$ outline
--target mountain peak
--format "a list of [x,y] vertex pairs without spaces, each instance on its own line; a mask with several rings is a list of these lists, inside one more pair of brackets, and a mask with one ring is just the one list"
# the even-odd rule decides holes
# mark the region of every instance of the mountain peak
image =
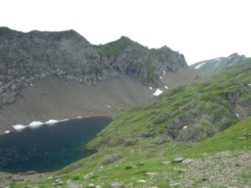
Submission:
[[239,54],[237,53],[233,53],[227,57],[229,59],[233,57],[239,56]]

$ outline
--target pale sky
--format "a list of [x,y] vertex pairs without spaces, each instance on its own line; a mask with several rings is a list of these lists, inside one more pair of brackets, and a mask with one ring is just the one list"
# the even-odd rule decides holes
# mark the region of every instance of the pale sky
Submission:
[[86,38],[91,44],[104,44],[118,39],[122,36],[126,36],[139,43],[150,48],[159,48],[165,45],[174,50],[184,54],[188,64],[192,64],[203,60],[227,56],[235,52],[251,57],[251,0],[87,0],[0,0],[1,9],[0,14],[0,26],[6,26],[12,29],[25,32],[33,30],[48,31],[59,31],[72,29],[76,31]]

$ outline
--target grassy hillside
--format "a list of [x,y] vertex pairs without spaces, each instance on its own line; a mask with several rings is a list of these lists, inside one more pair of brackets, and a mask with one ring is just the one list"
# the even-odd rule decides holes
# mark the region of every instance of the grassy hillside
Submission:
[[[57,182],[61,181],[64,183],[59,187],[72,187],[83,184],[86,188],[90,183],[104,187],[111,187],[112,182],[118,182],[128,187],[205,187],[227,187],[231,186],[244,187],[251,184],[251,161],[250,157],[251,125],[251,118],[247,118],[251,112],[251,68],[251,59],[249,59],[244,67],[233,69],[214,76],[210,81],[182,86],[164,93],[151,103],[134,107],[114,116],[114,121],[91,142],[84,147],[97,149],[98,153],[74,163],[54,173],[48,173],[40,180],[28,183],[15,185],[10,187],[18,188],[28,184],[32,187],[56,187]],[[178,157],[186,158],[186,164],[171,162]]]
[[[112,182],[118,182],[129,187],[184,187],[201,187],[205,186],[212,187],[230,187],[228,186],[244,187],[251,184],[251,162],[250,158],[251,126],[251,117],[240,122],[226,130],[192,147],[193,143],[186,143],[182,142],[178,143],[169,142],[159,146],[151,147],[152,155],[149,155],[148,149],[142,145],[135,146],[128,148],[118,148],[106,149],[105,153],[110,154],[114,151],[119,151],[123,155],[122,159],[113,163],[104,166],[99,164],[99,159],[105,155],[97,154],[89,158],[83,159],[54,174],[47,174],[45,179],[27,183],[32,187],[53,187],[53,184],[58,178],[65,183],[59,187],[69,187],[69,185],[82,185],[86,186],[92,183],[105,187],[110,187]],[[177,157],[184,157],[189,164],[171,162]],[[11,187],[20,188],[27,184],[12,185]],[[138,180],[145,180],[147,183],[139,183]]]
[[98,149],[104,146],[112,147],[115,146],[131,145],[137,143],[138,140],[142,138],[147,140],[151,139],[157,143],[173,140],[178,141],[185,141],[192,140],[197,141],[213,135],[223,130],[236,123],[239,119],[243,119],[249,116],[250,112],[247,107],[251,105],[251,99],[250,94],[251,88],[248,83],[251,83],[251,70],[244,68],[229,71],[217,75],[207,82],[184,85],[169,91],[161,95],[158,99],[151,103],[134,107],[118,115],[114,116],[114,122],[98,135],[99,136],[86,147]]

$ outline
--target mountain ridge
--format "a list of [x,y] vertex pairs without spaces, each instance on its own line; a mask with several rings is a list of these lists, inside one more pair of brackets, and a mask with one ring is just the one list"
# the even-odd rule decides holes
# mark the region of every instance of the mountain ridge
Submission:
[[201,71],[205,73],[211,74],[215,74],[223,71],[228,69],[228,68],[241,62],[247,59],[248,58],[244,55],[240,55],[237,53],[233,53],[227,57],[220,57],[212,59],[201,61],[190,65],[190,67]]
[[[26,33],[15,31],[8,28],[1,28],[0,33],[1,48],[0,55],[1,77],[0,87],[2,88],[0,92],[0,98],[1,104],[12,104],[15,100],[15,96],[20,92],[20,88],[36,79],[42,79],[48,76],[56,75],[60,78],[68,78],[90,86],[95,85],[100,81],[123,74],[138,80],[144,85],[155,86],[161,85],[161,81],[159,77],[161,71],[175,71],[179,67],[187,67],[184,56],[165,48],[168,50],[149,50],[139,44],[134,42],[126,37],[122,37],[118,40],[102,46],[96,46],[91,44],[83,37],[73,30],[58,32],[47,32],[33,31]],[[115,51],[115,53],[109,53],[110,45],[122,45],[127,45],[120,51]],[[167,54],[172,57],[170,60],[161,58],[161,54]]]

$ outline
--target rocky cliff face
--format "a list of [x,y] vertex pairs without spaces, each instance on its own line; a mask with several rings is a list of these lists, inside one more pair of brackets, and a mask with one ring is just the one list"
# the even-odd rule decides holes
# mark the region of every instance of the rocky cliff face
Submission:
[[0,30],[0,104],[9,104],[14,102],[16,97],[20,92],[24,85],[31,84],[33,81],[55,75],[61,78],[65,78],[72,79],[90,86],[96,85],[98,81],[105,80],[120,74],[129,76],[136,79],[144,85],[158,86],[161,82],[159,75],[164,72],[174,72],[180,67],[187,67],[184,56],[166,47],[158,49],[148,49],[135,42],[123,36],[118,40],[104,45],[96,46],[92,45],[83,37],[73,30],[60,32],[44,32],[34,31],[27,33],[18,32],[10,29],[1,27]]
[[128,38],[123,36],[118,40],[114,42],[109,43],[105,45],[95,46],[95,48],[102,58],[107,59],[114,70],[121,74],[125,74],[131,77],[135,78],[145,85],[151,85],[156,86],[161,83],[159,76],[163,74],[163,71],[175,72],[179,67],[186,67],[187,65],[185,59],[183,55],[173,51],[165,46],[159,49],[149,49],[146,47],[144,47],[137,43],[132,41]]

